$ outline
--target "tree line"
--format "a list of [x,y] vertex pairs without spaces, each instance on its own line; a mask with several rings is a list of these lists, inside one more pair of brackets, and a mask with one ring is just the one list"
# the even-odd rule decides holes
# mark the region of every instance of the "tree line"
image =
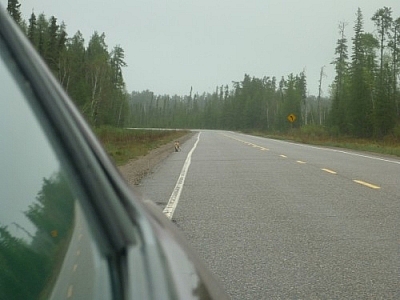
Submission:
[[[391,8],[385,7],[377,10],[371,19],[375,26],[376,35],[364,32],[364,22],[361,8],[357,11],[354,26],[354,36],[351,40],[351,54],[345,32],[347,24],[339,23],[339,37],[334,53],[335,80],[331,85],[329,98],[321,97],[321,84],[323,77],[323,67],[321,70],[318,97],[307,95],[307,84],[305,72],[290,74],[278,81],[276,77],[255,78],[245,73],[243,81],[233,83],[233,87],[223,86],[217,87],[214,93],[192,95],[192,89],[187,96],[154,95],[151,91],[132,92],[129,100],[131,113],[128,124],[139,127],[164,127],[205,128],[239,130],[253,129],[258,130],[285,131],[289,129],[309,125],[320,125],[333,135],[347,135],[366,138],[381,138],[391,133],[400,120],[400,96],[397,82],[399,78],[400,18],[394,19]],[[287,117],[291,115],[295,116],[290,123]]]
[[124,50],[118,45],[109,52],[105,39],[105,33],[100,34],[95,31],[86,45],[80,30],[70,38],[66,31],[66,24],[58,22],[56,17],[52,16],[48,19],[43,12],[37,16],[32,12],[28,21],[22,19],[18,0],[9,0],[7,9],[11,16],[18,24],[72,99],[92,126],[110,125],[115,126],[124,126],[128,104],[128,99],[122,72],[123,67],[127,66],[124,60],[125,56]]
[[42,14],[36,17],[33,12],[28,22],[21,19],[18,0],[9,0],[8,10],[27,35],[71,97],[92,125],[105,125],[139,127],[208,128],[210,129],[286,131],[291,128],[299,128],[310,124],[322,126],[332,134],[368,138],[381,138],[392,133],[395,128],[400,128],[400,94],[398,86],[400,71],[400,18],[394,18],[391,8],[385,7],[378,9],[370,19],[375,28],[374,33],[364,32],[364,20],[361,8],[357,10],[353,27],[354,35],[349,42],[346,35],[347,24],[343,22],[339,24],[339,36],[334,53],[335,80],[331,83],[329,97],[321,97],[321,85],[323,77],[323,68],[321,68],[319,93],[317,97],[308,95],[305,71],[278,79],[274,76],[258,78],[245,74],[243,80],[227,85],[217,86],[213,93],[193,94],[192,87],[187,95],[156,95],[150,91],[135,91],[128,95],[126,91],[121,69],[126,66],[123,49],[118,45],[108,52],[104,34],[94,32],[86,47],[82,35],[79,31],[70,39],[66,32],[64,23],[58,24],[55,16],[48,19]]
[[[265,130],[282,131],[295,127],[299,127],[303,124],[318,124],[321,115],[321,120],[326,120],[330,103],[329,99],[306,95],[306,77],[303,71],[299,75],[290,74],[278,82],[276,77],[270,77],[258,78],[245,74],[243,80],[239,82],[233,82],[233,89],[227,85],[217,87],[214,93],[192,94],[192,88],[188,96],[155,95],[152,91],[132,92],[130,96],[130,111],[133,112],[129,117],[128,123],[134,127],[201,128],[210,129],[249,130],[254,129]],[[290,123],[287,117],[292,114],[296,116],[295,122]]]

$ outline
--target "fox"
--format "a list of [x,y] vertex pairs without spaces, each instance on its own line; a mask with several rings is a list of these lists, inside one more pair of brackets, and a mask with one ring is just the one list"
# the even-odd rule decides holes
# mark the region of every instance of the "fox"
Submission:
[[175,152],[181,151],[180,145],[179,141],[175,141],[174,148],[175,148]]

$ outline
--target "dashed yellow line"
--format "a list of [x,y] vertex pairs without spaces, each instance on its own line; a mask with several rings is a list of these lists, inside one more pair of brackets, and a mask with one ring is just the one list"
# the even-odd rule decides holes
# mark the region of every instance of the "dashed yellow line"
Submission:
[[380,187],[373,184],[368,183],[360,180],[353,180],[353,182],[366,186],[373,189],[380,189]]
[[320,169],[331,174],[336,174],[338,173],[334,171],[329,169],[324,168]]
[[73,272],[75,272],[78,266],[77,264],[74,264],[73,268]]
[[[260,148],[261,151],[268,151],[269,149],[261,146],[235,138],[224,134],[226,136],[236,140],[244,143],[255,148]],[[381,187],[376,185],[359,180],[353,180],[353,182],[360,184],[373,189],[380,189]],[[325,168],[320,169],[331,174],[338,174],[335,171]],[[306,162],[299,160],[295,161],[300,164],[306,164]],[[278,155],[283,158],[287,158],[287,156],[282,154],[281,155]],[[77,255],[81,254],[80,253],[80,251],[78,251]]]
[[221,134],[227,137],[243,143],[249,146],[251,146],[255,148],[258,148],[262,151],[269,151],[269,149],[255,144],[250,142],[245,141],[231,136],[225,134]]
[[[255,148],[260,148],[261,151],[267,151],[270,149],[262,147],[252,143],[248,142],[235,138],[225,135],[226,136],[234,139],[240,142],[242,142],[246,144]],[[382,188],[376,185],[359,180],[353,180],[353,182],[360,184],[373,189],[379,189]],[[329,169],[324,168],[320,169],[331,174],[336,174],[338,173],[334,171]],[[306,162],[299,160],[295,161],[300,164],[306,164]],[[281,155],[278,155],[283,158],[287,158],[287,156],[282,154]],[[78,251],[77,255],[81,254],[80,253],[80,251]]]
[[71,298],[73,295],[73,285],[70,285],[68,288],[67,294],[67,298]]

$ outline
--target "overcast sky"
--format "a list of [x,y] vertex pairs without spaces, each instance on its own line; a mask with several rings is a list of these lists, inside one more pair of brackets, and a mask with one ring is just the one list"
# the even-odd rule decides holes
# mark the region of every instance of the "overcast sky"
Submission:
[[[334,70],[330,63],[334,58],[334,50],[339,37],[338,25],[342,20],[348,23],[346,30],[348,40],[351,41],[357,7],[361,8],[364,18],[364,30],[371,33],[374,29],[371,18],[376,10],[385,6],[392,8],[394,18],[400,17],[400,0],[219,0],[116,0],[112,1],[92,0],[20,0],[23,19],[28,19],[32,11],[37,15],[44,12],[47,17],[54,15],[59,21],[65,22],[70,37],[80,29],[87,43],[94,31],[106,34],[106,42],[110,51],[115,45],[119,45],[125,50],[125,60],[128,65],[124,70],[124,77],[128,92],[148,89],[158,94],[170,94],[187,95],[193,86],[193,92],[212,92],[218,86],[227,84],[231,86],[232,81],[241,81],[246,74],[260,78],[267,76],[285,77],[291,73],[298,74],[305,69],[309,94],[317,96],[320,70],[324,65],[326,75],[323,79],[324,96],[328,96],[328,86],[333,82]],[[7,0],[0,0],[1,4],[6,8]]]

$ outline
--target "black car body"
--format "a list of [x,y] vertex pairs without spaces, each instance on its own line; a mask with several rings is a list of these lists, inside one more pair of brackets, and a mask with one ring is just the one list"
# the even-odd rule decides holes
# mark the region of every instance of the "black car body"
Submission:
[[23,34],[4,9],[0,9],[0,65],[1,157],[2,163],[0,193],[1,204],[0,217],[0,299],[224,299],[228,298],[215,279],[203,266],[189,248],[173,224],[151,203],[145,203],[135,197],[131,189],[121,176],[77,110]]

